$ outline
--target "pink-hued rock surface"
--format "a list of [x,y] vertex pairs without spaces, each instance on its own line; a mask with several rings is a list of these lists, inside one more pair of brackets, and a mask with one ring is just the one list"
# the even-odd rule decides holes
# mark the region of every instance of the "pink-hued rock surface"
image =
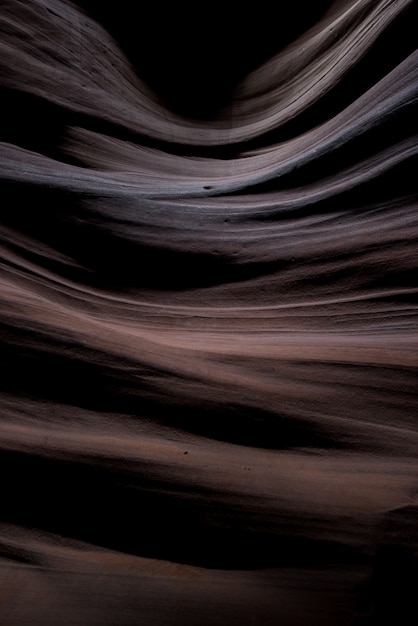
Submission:
[[418,109],[417,3],[412,0],[351,0],[263,3],[217,7],[211,3],[182,6],[122,1],[2,0],[0,8],[0,341],[0,463],[0,626],[403,626],[417,623],[418,553]]

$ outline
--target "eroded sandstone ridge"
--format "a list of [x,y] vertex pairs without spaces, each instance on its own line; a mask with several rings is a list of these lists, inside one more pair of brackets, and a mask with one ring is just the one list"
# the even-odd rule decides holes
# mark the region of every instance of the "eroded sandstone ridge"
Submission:
[[346,0],[292,3],[241,5],[227,15],[210,4],[188,8],[118,1],[2,0],[0,12],[1,145],[0,315],[2,372],[0,378],[1,514],[0,623],[6,625],[268,626],[403,626],[417,621],[415,590],[418,584],[417,237],[417,3],[410,0]]

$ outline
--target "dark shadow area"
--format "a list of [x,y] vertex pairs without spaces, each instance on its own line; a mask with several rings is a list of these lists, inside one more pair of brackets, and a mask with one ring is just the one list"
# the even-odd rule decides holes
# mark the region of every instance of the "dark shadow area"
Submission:
[[416,626],[418,619],[417,593],[418,589],[418,508],[412,505],[389,512],[385,517],[375,560],[373,576],[369,586],[364,590],[358,617],[353,623],[353,626],[392,626],[396,624],[404,626]]
[[[85,200],[89,205],[94,197],[65,190],[29,184],[7,182],[1,185],[0,189],[9,199],[3,213],[3,222],[10,226],[44,242],[77,262],[79,266],[40,256],[26,247],[17,248],[15,244],[8,244],[25,257],[42,266],[46,265],[52,270],[69,279],[101,288],[109,288],[120,292],[131,288],[160,289],[172,291],[218,285],[228,282],[246,280],[285,268],[291,261],[254,262],[245,264],[239,263],[234,257],[214,250],[213,253],[199,251],[199,243],[195,242],[194,249],[176,249],[174,235],[164,243],[164,232],[161,227],[161,240],[152,245],[144,241],[144,226],[139,223],[133,224],[114,221],[114,229],[111,221],[85,208]],[[122,236],[120,225],[130,225],[130,236]],[[152,232],[157,233],[157,222]]]
[[231,7],[209,3],[189,4],[181,3],[139,3],[128,0],[114,0],[99,3],[95,0],[78,0],[77,4],[102,25],[113,36],[129,59],[140,77],[148,83],[166,105],[174,111],[186,116],[205,119],[216,116],[217,111],[228,101],[236,83],[254,69],[316,23],[331,4],[331,0],[319,0],[310,3],[305,0],[281,1],[273,5],[264,1],[252,5]]
[[[238,196],[272,192],[294,188],[299,189],[339,175],[350,168],[358,169],[360,173],[367,174],[368,159],[372,160],[386,150],[391,157],[397,153],[396,145],[406,141],[412,136],[411,131],[417,118],[418,112],[417,102],[411,100],[398,112],[394,112],[391,117],[378,120],[374,127],[360,134],[347,137],[345,142],[330,149],[321,155],[315,155],[306,164],[299,166],[296,161],[295,167],[290,172],[264,182],[230,194]],[[357,193],[364,205],[371,201],[370,193],[376,197],[389,198],[396,194],[405,195],[416,191],[415,177],[417,158],[416,154],[410,156],[379,176],[361,184],[361,188],[352,186],[346,181],[346,188],[342,194],[344,204],[346,193],[351,197]]]
[[[300,567],[335,561],[349,563],[358,558],[349,547],[324,540],[300,536],[300,529],[305,523],[302,518],[298,523],[284,514],[275,517],[256,499],[240,495],[239,499],[201,487],[181,486],[167,476],[155,477],[152,466],[137,465],[130,471],[81,459],[70,462],[11,452],[2,452],[0,459],[1,472],[14,480],[4,481],[1,491],[4,522],[44,531],[130,554],[211,568],[228,569],[248,569],[281,566]],[[8,557],[29,560],[29,555],[14,555],[12,550]]]
[[342,437],[337,437],[332,427],[321,430],[316,423],[301,419],[297,414],[282,414],[233,400],[234,393],[230,390],[207,384],[205,380],[176,374],[175,369],[168,371],[87,347],[66,337],[61,338],[43,329],[17,329],[4,322],[0,326],[3,341],[0,364],[4,372],[0,380],[0,390],[18,397],[36,398],[103,413],[121,413],[190,433],[235,444],[268,449],[310,448],[339,449],[344,447]]
[[[199,241],[176,249],[176,239],[179,235],[175,229],[166,238],[162,227],[160,241],[155,238],[146,242],[144,225],[120,221],[113,222],[91,211],[90,206],[94,196],[29,184],[5,183],[0,187],[4,197],[9,198],[3,209],[3,223],[44,243],[77,262],[74,264],[39,254],[25,245],[4,242],[10,249],[26,259],[70,280],[103,289],[112,289],[119,293],[139,289],[179,291],[247,281],[296,269],[294,257],[272,259],[268,261],[241,262],[239,257],[215,249],[211,252],[199,251]],[[418,158],[412,157],[382,175],[352,189],[347,187],[339,194],[310,205],[302,204],[284,211],[257,214],[251,219],[246,216],[246,221],[278,221],[283,218],[331,212],[338,206],[339,210],[354,212],[361,208],[387,206],[403,197],[412,204],[416,190],[415,173]],[[358,278],[363,287],[376,280],[379,287],[408,286],[411,277],[395,267],[388,267],[384,274],[378,266],[374,275],[364,272]],[[344,270],[335,268],[335,258],[320,255],[314,263],[319,264],[329,262],[329,269],[318,274],[317,281],[341,286],[349,276]],[[311,271],[307,279],[312,289],[312,275]],[[353,257],[360,255],[360,250],[351,253]],[[158,226],[156,221],[153,232],[155,236]],[[412,242],[405,241],[403,246],[410,246]],[[298,283],[304,279],[299,275]]]
[[0,141],[16,145],[27,150],[37,152],[54,159],[60,159],[61,155],[59,147],[63,140],[66,126],[69,121],[69,112],[60,106],[53,103],[44,98],[22,91],[0,86],[0,100],[2,108],[2,114],[0,118]]

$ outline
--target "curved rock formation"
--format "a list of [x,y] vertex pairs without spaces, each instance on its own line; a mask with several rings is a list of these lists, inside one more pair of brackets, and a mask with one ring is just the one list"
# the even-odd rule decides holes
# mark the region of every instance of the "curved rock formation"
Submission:
[[361,626],[416,623],[415,587],[418,581],[417,272],[417,137],[418,53],[416,49],[417,3],[410,0],[350,0],[280,3],[277,15],[266,2],[228,17],[211,4],[194,9],[155,7],[132,10],[132,3],[53,0],[3,0],[0,12],[0,64],[2,115],[0,155],[2,194],[0,300],[2,350],[0,445],[2,465],[1,514],[0,624],[16,625],[208,625]]

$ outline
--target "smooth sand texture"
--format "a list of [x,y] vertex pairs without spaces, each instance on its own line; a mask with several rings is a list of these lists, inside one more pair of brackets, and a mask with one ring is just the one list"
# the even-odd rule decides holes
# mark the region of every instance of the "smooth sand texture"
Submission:
[[0,9],[1,182],[0,269],[0,435],[2,482],[0,494],[0,624],[6,626],[103,625],[184,626],[403,626],[417,623],[418,553],[418,322],[417,100],[418,96],[417,3],[410,0],[349,0],[283,3],[236,7],[229,15],[210,4],[189,8],[138,3],[49,0],[3,0]]

